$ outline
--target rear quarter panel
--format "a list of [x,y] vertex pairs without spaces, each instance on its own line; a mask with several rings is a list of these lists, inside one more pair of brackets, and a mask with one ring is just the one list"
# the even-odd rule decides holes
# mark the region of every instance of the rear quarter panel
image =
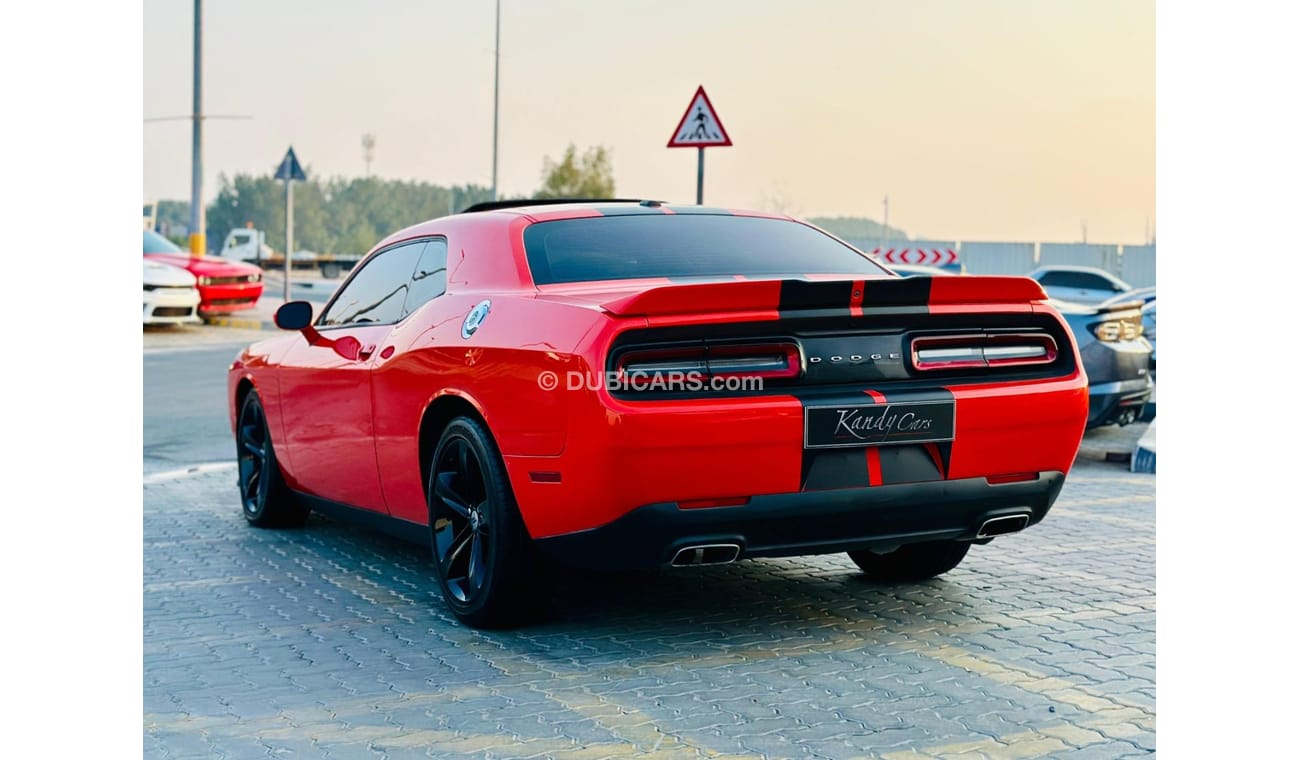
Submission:
[[[589,375],[592,366],[582,354],[584,339],[608,319],[591,308],[540,301],[527,294],[464,293],[435,299],[394,329],[384,347],[394,349],[387,359],[380,350],[374,367],[373,382],[376,451],[390,514],[408,520],[425,523],[427,515],[419,454],[419,426],[428,407],[442,396],[457,396],[472,405],[483,418],[504,456],[557,456],[564,452],[571,394],[564,389],[568,377]],[[489,315],[474,335],[463,339],[460,330],[469,311],[482,300],[491,300]],[[559,387],[545,388],[538,382],[543,373],[551,373]]]

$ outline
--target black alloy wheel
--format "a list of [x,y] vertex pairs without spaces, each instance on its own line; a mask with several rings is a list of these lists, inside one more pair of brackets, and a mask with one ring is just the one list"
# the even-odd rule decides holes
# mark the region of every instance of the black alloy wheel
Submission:
[[445,430],[433,456],[428,487],[431,539],[437,577],[447,604],[457,617],[471,626],[489,628],[518,624],[533,610],[530,591],[533,585],[532,546],[517,510],[497,447],[479,421],[463,416],[452,421]]
[[249,523],[258,527],[290,527],[303,525],[310,510],[301,505],[285,485],[275,455],[264,409],[256,392],[251,390],[242,403],[236,429],[238,484],[244,516]]

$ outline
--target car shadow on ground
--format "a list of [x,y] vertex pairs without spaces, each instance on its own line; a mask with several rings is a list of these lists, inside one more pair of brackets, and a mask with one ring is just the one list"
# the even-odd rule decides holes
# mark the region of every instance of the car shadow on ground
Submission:
[[[982,574],[961,567],[941,579],[901,585],[876,584],[866,579],[844,554],[813,557],[742,560],[731,565],[638,571],[589,570],[543,563],[544,590],[526,624],[514,629],[479,633],[516,654],[551,659],[641,661],[669,658],[673,661],[705,661],[734,652],[781,648],[786,654],[793,641],[824,647],[827,635],[852,636],[854,648],[892,641],[909,631],[922,630],[939,634],[947,627],[978,619],[988,599],[980,594],[994,587]],[[385,598],[392,614],[456,641],[469,631],[449,613],[441,598],[428,550],[333,518],[313,515],[304,528],[274,533],[255,531],[248,540],[261,545],[268,539],[348,557],[348,563],[334,566],[331,573],[362,575],[339,583],[345,587],[358,581]],[[978,561],[979,547],[975,547],[967,561]],[[247,546],[247,550],[262,553],[267,547]]]

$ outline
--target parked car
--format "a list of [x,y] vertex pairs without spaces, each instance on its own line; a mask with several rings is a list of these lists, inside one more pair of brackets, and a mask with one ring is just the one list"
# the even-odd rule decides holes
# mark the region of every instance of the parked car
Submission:
[[166,264],[145,260],[143,264],[143,324],[180,324],[200,322],[197,312],[200,299],[194,276],[184,269]]
[[1109,424],[1125,425],[1141,418],[1143,408],[1151,395],[1153,386],[1149,372],[1153,348],[1143,336],[1142,312],[1138,302],[1131,301],[1105,306],[1087,306],[1054,300],[1053,304],[1066,320],[1074,334],[1089,382],[1088,428]]
[[144,230],[144,258],[185,269],[195,276],[200,297],[199,315],[227,313],[254,307],[263,290],[262,270],[256,266],[244,263],[230,262],[207,256],[195,257],[185,252],[165,238],[150,230]]
[[302,525],[310,509],[361,519],[432,547],[435,577],[453,614],[471,626],[499,626],[521,621],[540,597],[536,556],[592,568],[709,565],[745,558],[844,552],[877,581],[913,581],[953,569],[974,545],[1043,520],[1077,454],[1087,415],[1086,381],[1070,331],[1037,282],[1021,277],[898,278],[843,242],[794,219],[643,202],[554,203],[521,201],[485,204],[393,233],[368,254],[318,314],[304,301],[285,303],[275,317],[287,334],[253,344],[236,356],[227,377],[243,516],[254,526]]
[[925,276],[953,276],[960,273],[937,267],[922,265],[904,265],[886,264],[887,268],[894,273],[902,277]]
[[1098,304],[1119,294],[1132,290],[1131,286],[1108,272],[1092,267],[1057,265],[1038,267],[1028,275],[1042,284],[1049,297],[1057,300],[1083,304]]

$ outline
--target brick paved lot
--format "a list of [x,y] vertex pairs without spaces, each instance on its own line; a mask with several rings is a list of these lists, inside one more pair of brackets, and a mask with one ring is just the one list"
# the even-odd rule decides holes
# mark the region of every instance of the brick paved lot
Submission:
[[144,489],[144,725],[146,757],[597,757],[645,754],[666,757],[1048,757],[1111,758],[1149,755],[1155,743],[1155,479],[1114,466],[1082,461],[1044,524],[973,550],[961,567],[939,580],[898,588],[866,583],[846,556],[748,561],[725,567],[617,575],[563,574],[549,618],[525,630],[484,633],[460,626],[444,609],[423,550],[315,516],[304,530],[273,532],[246,528],[238,509],[233,469],[147,480]]

